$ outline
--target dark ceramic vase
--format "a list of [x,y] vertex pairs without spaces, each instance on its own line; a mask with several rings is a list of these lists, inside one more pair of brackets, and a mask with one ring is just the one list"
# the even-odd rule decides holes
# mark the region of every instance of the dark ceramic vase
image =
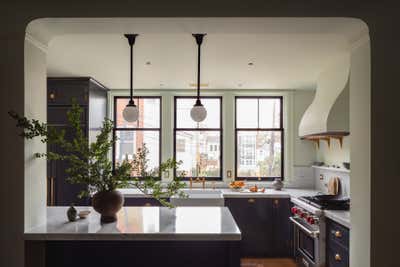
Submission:
[[117,220],[117,216],[116,215],[118,211],[122,208],[124,201],[123,195],[118,191],[102,191],[97,193],[93,195],[92,201],[92,205],[95,211],[101,214],[101,223],[109,223],[113,222]]

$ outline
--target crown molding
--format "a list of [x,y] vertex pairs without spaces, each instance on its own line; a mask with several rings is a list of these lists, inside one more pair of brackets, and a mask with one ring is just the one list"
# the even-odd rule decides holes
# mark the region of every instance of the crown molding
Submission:
[[31,42],[30,43],[44,52],[47,53],[48,49],[48,48],[47,44],[45,44],[30,34],[28,33],[26,33],[25,36],[25,41]]

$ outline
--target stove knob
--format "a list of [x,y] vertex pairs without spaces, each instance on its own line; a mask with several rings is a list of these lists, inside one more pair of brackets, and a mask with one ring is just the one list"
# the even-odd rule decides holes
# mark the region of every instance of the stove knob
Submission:
[[295,214],[293,215],[297,214],[297,210],[299,210],[295,207],[292,207],[291,210],[292,214]]
[[302,216],[300,215],[304,212],[300,209],[297,209],[296,214],[300,216]]
[[308,223],[313,225],[314,223],[315,225],[315,220],[312,216],[308,216],[310,217],[307,217],[307,221]]
[[302,218],[306,219],[308,217],[308,213],[306,212],[302,212],[300,216]]

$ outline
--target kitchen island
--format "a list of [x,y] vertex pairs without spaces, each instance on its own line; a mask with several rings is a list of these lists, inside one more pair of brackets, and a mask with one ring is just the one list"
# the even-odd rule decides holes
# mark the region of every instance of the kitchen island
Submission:
[[[78,210],[92,210],[87,219],[79,219],[75,222],[68,222],[66,215],[67,207],[48,207],[47,212],[47,219],[45,223],[37,226],[25,232],[27,266],[35,266],[39,263],[47,267],[78,266],[235,266],[240,266],[240,259],[238,251],[241,233],[227,207],[180,207],[172,209],[161,207],[123,207],[118,214],[116,223],[100,224],[100,215],[88,207],[78,207]],[[37,255],[43,255],[42,259]]]

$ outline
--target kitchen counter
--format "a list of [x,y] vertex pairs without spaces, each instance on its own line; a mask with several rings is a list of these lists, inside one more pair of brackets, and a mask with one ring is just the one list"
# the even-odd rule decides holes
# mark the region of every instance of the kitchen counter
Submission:
[[179,207],[172,209],[161,207],[123,207],[118,214],[118,219],[116,223],[100,224],[100,215],[90,207],[77,207],[78,211],[90,209],[92,211],[86,219],[79,219],[74,222],[68,222],[66,214],[68,207],[47,207],[47,221],[43,224],[26,231],[24,235],[25,240],[132,240],[149,240],[153,241],[157,240],[166,241],[183,240],[194,241],[201,240],[214,241],[212,240],[224,241],[241,240],[241,233],[228,208],[224,207]]
[[[308,196],[317,194],[318,192],[317,190],[309,189],[300,189],[284,188],[280,191],[272,189],[266,189],[264,193],[258,192],[259,193],[245,192],[235,192],[230,189],[226,188],[218,188],[214,190],[221,190],[223,197],[228,198],[250,198],[248,197],[257,198],[288,198],[293,197]],[[137,189],[118,189],[126,198],[136,198],[149,197]],[[203,190],[201,189],[192,189],[195,190]],[[207,190],[211,190],[208,187]]]
[[350,229],[351,228],[350,211],[331,210],[325,210],[324,213],[326,217],[346,227]]

